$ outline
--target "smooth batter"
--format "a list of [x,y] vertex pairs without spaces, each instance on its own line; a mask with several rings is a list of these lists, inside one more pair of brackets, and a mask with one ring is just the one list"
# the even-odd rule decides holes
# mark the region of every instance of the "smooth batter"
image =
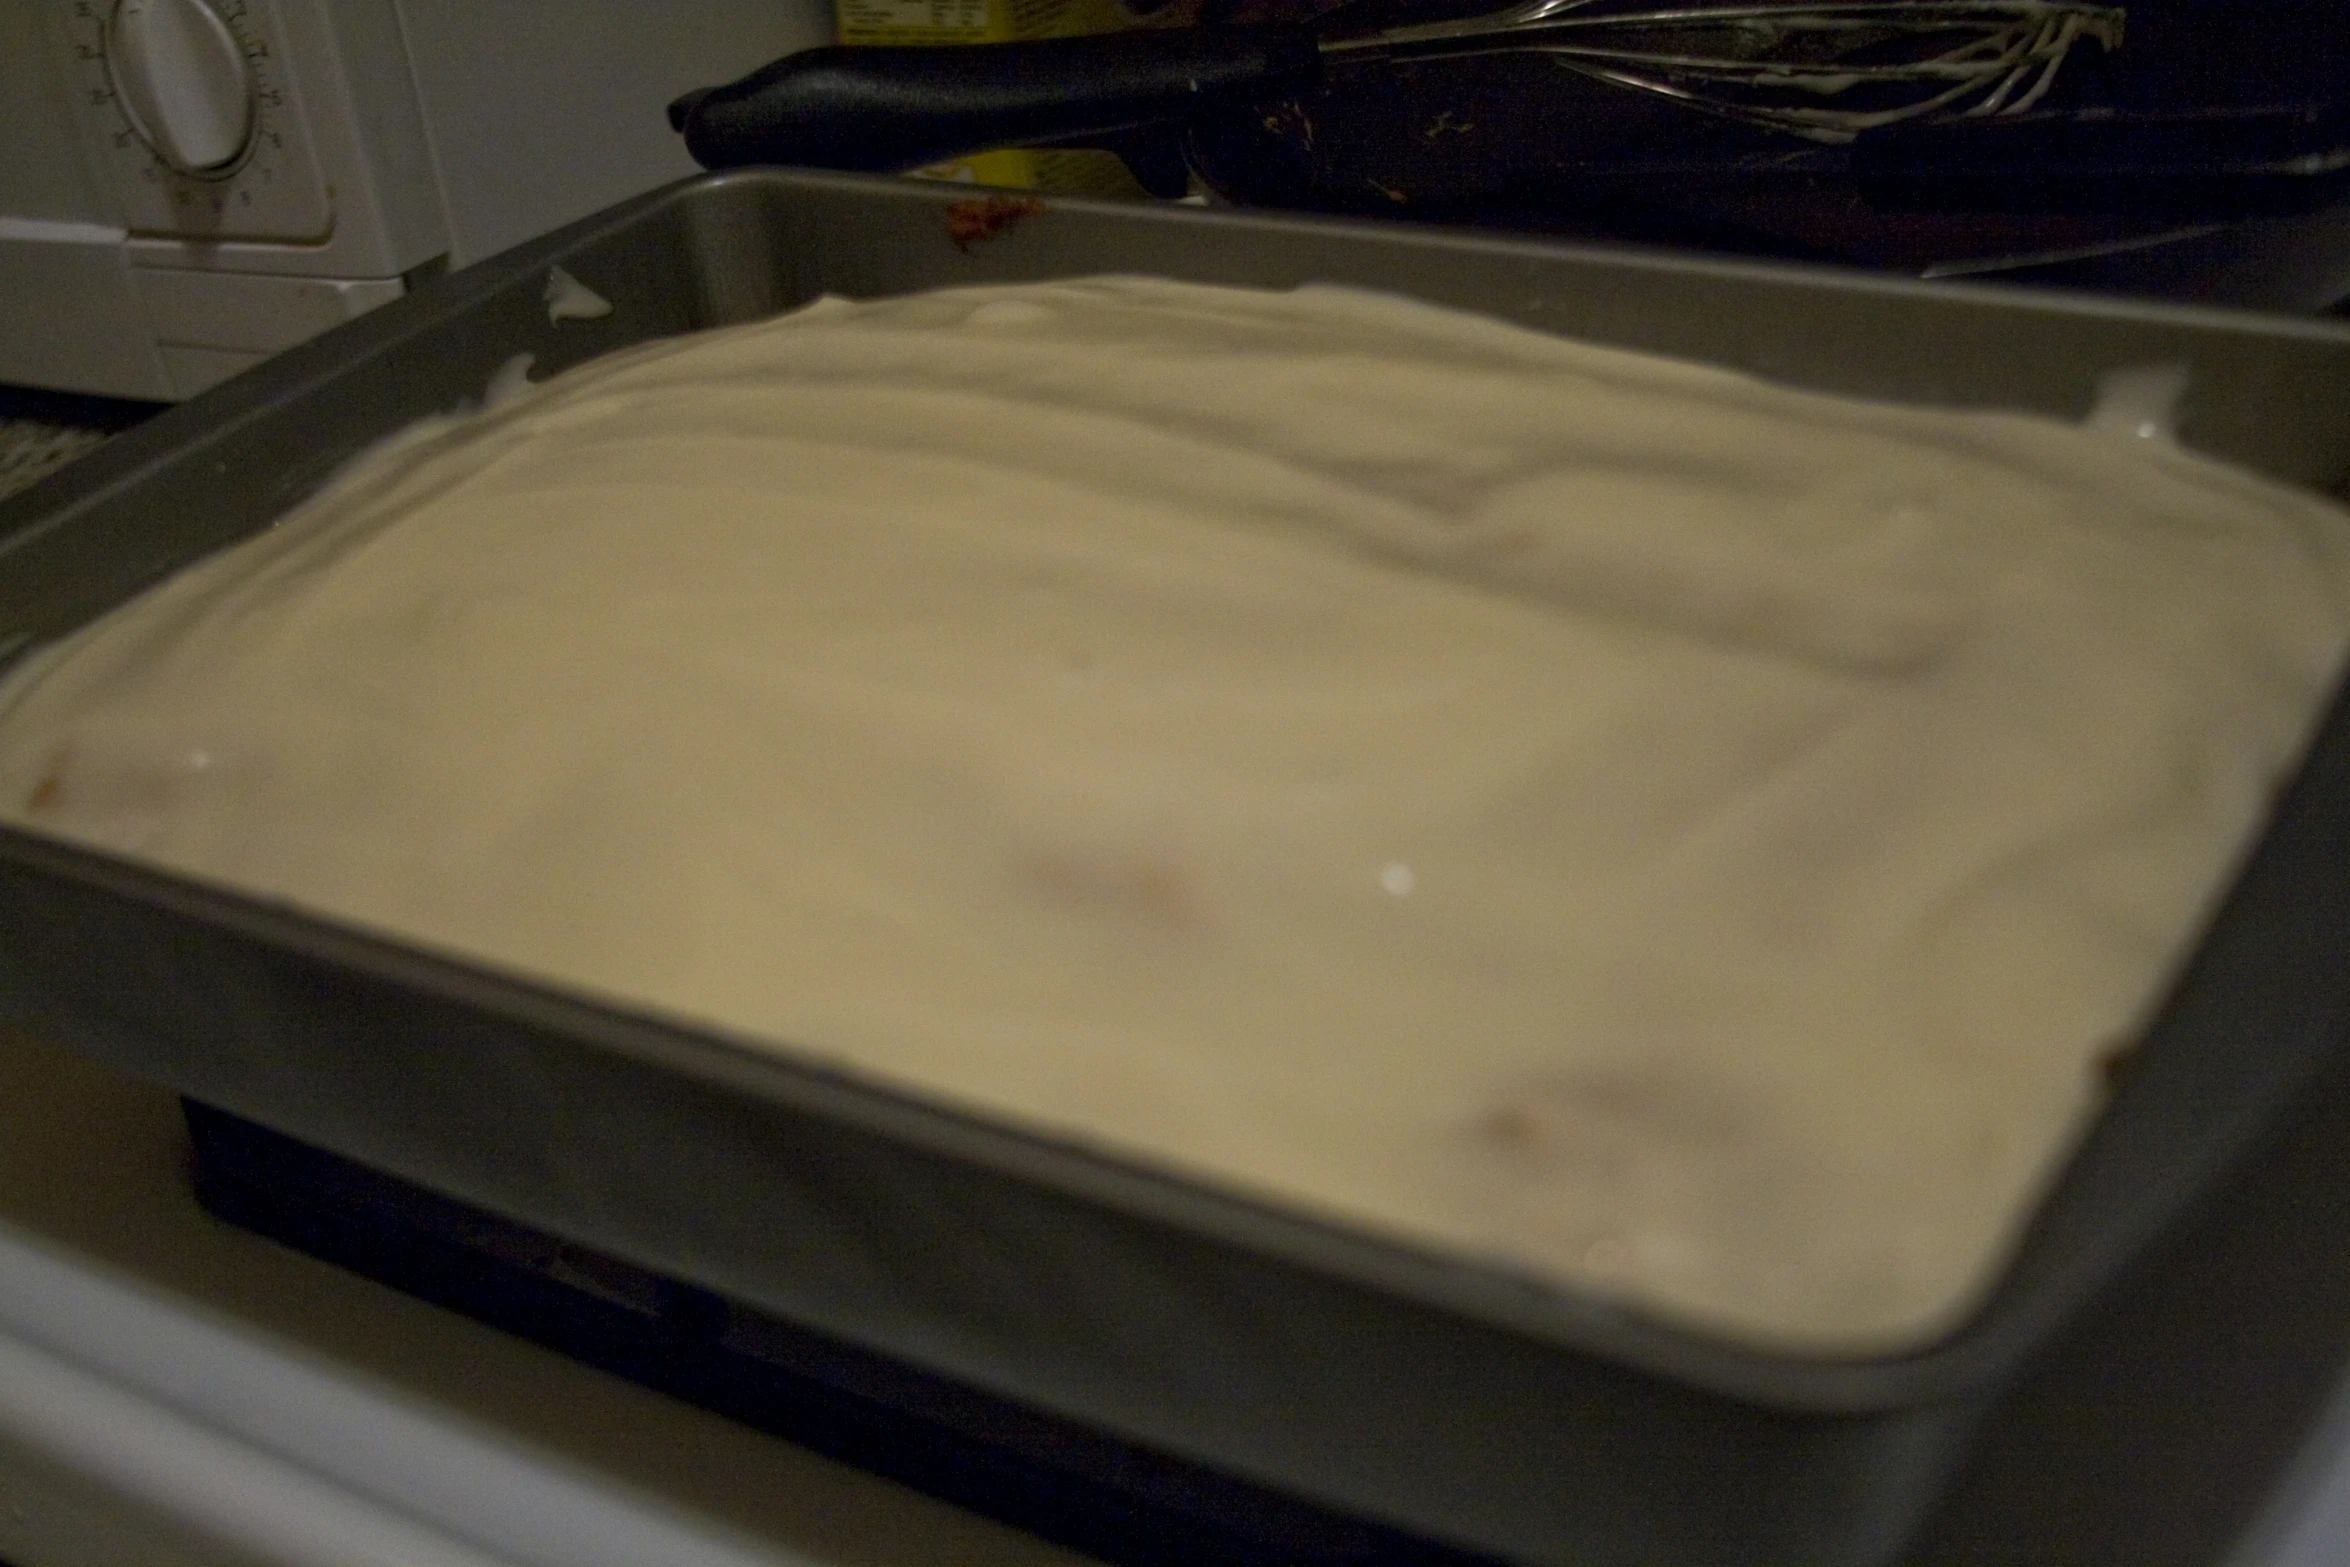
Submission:
[[2317,501],[2164,447],[2018,417],[1908,410],[1823,398],[1344,289],[1264,293],[1097,279],[845,304],[614,355],[474,418],[393,441],[267,535],[206,562],[40,659],[0,691],[0,810],[18,822],[797,1053],[1268,1200],[1538,1276],[1763,1346],[1842,1355],[1917,1342],[1968,1307],[2099,1094],[2099,1060],[2144,1021],[2300,747],[2350,636],[2350,521]]

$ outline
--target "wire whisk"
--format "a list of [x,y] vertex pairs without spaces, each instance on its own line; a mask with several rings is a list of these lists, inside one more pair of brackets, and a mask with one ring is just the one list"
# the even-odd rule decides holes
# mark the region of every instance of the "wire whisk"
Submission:
[[2086,39],[2109,51],[2122,44],[2126,12],[2120,7],[2063,0],[1897,0],[1888,3],[1751,3],[1626,10],[1594,0],[1530,0],[1497,13],[1320,41],[1329,62],[1537,51],[1592,79],[1678,101],[1688,107],[1823,142],[1843,143],[1872,128],[1920,118],[2016,114],[2044,99],[2074,47]]
[[[1810,0],[1684,0],[1665,9],[1650,0],[1506,0],[1503,10],[1350,34],[1342,13],[1318,25],[1259,24],[994,43],[948,49],[876,46],[818,48],[783,58],[731,84],[687,94],[669,108],[690,152],[708,168],[767,161],[845,168],[908,170],[987,147],[1047,144],[1185,120],[1236,104],[1314,89],[1329,73],[1394,61],[1517,53],[1543,54],[1580,76],[1777,132],[1838,144],[1895,122],[2016,114],[2043,101],[2077,44],[2122,45],[2124,8],[2080,0]],[[1534,121],[1514,133],[1538,140],[1546,127]]]

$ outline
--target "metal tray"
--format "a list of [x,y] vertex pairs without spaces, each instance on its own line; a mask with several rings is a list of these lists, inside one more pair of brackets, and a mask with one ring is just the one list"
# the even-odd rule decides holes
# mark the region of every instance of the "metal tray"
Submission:
[[[1773,1357],[1232,1198],[836,1076],[776,1053],[646,1019],[33,836],[0,829],[0,1018],[316,1145],[982,1390],[1430,1540],[1525,1564],[1875,1562],[1896,1556],[1964,1453],[1972,1426],[2036,1348],[2167,1231],[2350,1043],[2350,700],[2338,704],[2192,961],[1984,1307],[1949,1338],[1910,1355],[1846,1363]],[[138,428],[0,509],[0,661],[70,630],[192,559],[265,525],[371,440],[478,393],[503,361],[528,351],[544,374],[638,339],[763,315],[829,291],[863,296],[962,282],[1123,270],[1272,285],[1317,278],[1379,286],[1601,341],[1710,360],[1821,390],[2080,416],[2105,371],[2162,362],[2192,367],[2182,432],[2195,446],[2300,483],[2336,488],[2350,472],[2350,329],[2341,326],[1365,224],[1070,201],[977,223],[953,186],[752,170],[677,185],[435,283]],[[541,294],[557,263],[615,304],[600,321],[550,323]]]

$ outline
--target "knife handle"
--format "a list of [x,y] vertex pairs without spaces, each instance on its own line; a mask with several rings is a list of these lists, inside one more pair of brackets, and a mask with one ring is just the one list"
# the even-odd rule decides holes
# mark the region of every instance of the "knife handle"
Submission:
[[1311,34],[1302,28],[1265,26],[1158,30],[1005,43],[932,47],[828,46],[786,56],[728,85],[688,93],[669,105],[669,118],[697,162],[710,170],[765,162],[893,173],[990,148],[1064,143],[1145,125],[1178,121],[1209,103],[1295,89],[1315,79],[1320,59]]

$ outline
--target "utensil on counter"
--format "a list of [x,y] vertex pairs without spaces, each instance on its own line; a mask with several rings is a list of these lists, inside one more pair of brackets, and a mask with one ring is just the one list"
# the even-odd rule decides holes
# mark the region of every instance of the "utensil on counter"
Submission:
[[2350,200],[2350,104],[2319,0],[2274,0],[2275,29],[2246,30],[2238,13],[2144,0],[2122,7],[2055,3],[1749,3],[1745,0],[1537,0],[1460,15],[1474,0],[1366,0],[1298,22],[1318,0],[1234,0],[1244,24],[948,49],[825,49],[787,57],[735,83],[681,96],[669,116],[706,167],[768,162],[896,172],[994,145],[1106,145],[1160,196],[1202,187],[1239,205],[1398,217],[1822,260],[1921,274],[2033,276],[2209,300],[2189,261],[2217,245],[2228,251],[2222,297],[2273,310],[2326,308],[2350,272],[2329,208]]
[[2305,212],[2350,199],[2350,98],[2335,101],[2165,110],[2095,108],[1998,120],[1960,120],[1886,127],[1858,137],[1851,150],[1851,171],[1864,197],[1883,209],[2102,212],[2199,217]]
[[2076,43],[2119,48],[2125,23],[2121,8],[2063,0],[1912,0],[1908,3],[1764,3],[1625,10],[1590,0],[1524,0],[1499,12],[1350,31],[1345,11],[1319,25],[1263,24],[951,47],[832,46],[790,55],[734,83],[685,95],[670,105],[670,119],[697,160],[710,169],[763,161],[893,173],[994,146],[1063,142],[1189,118],[1205,104],[1267,98],[1313,85],[1327,72],[1420,60],[1535,53],[1580,76],[1758,127],[1837,145],[1873,128],[1931,116],[2019,114],[2043,100]]

